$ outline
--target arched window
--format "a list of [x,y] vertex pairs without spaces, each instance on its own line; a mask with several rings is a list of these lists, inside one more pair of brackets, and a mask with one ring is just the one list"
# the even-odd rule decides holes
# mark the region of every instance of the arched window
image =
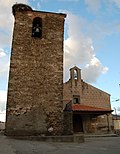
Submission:
[[35,37],[42,38],[42,19],[38,17],[36,17],[36,19],[35,17],[33,21],[32,32],[32,37]]
[[78,77],[77,73],[77,70],[75,68],[74,73],[74,79],[76,79],[76,81]]

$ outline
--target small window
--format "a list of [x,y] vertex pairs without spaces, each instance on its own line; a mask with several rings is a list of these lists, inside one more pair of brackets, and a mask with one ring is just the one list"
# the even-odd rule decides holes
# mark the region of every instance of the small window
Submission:
[[79,103],[79,99],[77,98],[73,98],[73,104],[78,104]]
[[74,95],[73,98],[73,104],[79,104],[80,102],[80,96],[78,96]]
[[42,19],[38,17],[36,17],[36,19],[35,17],[33,21],[32,32],[32,37],[35,37],[42,38]]

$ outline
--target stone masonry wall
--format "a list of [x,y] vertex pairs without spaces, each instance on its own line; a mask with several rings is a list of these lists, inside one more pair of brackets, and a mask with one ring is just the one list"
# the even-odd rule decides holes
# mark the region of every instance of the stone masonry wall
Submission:
[[[51,135],[58,135],[62,134],[63,128],[63,43],[64,25],[64,21],[65,15],[63,14],[52,13],[35,11],[31,10],[20,11],[15,11],[15,17],[14,32],[13,37],[11,58],[10,69],[9,81],[8,92],[7,111],[6,126],[6,135],[36,135],[40,134]],[[36,38],[32,37],[32,22],[35,17],[39,17],[42,18],[42,38]]]
[[[112,120],[111,115],[108,115],[108,118],[107,115],[102,115],[98,116],[92,115],[87,116],[89,115],[83,115],[82,118],[84,122],[83,124],[84,132],[85,133],[89,133],[102,134],[114,131],[112,129]],[[109,123],[108,121],[109,118]]]
[[[75,79],[70,80],[65,83],[64,84],[64,102],[67,102],[68,99],[68,102],[73,99],[73,95],[80,95],[80,104],[88,106],[91,106],[100,108],[111,109],[110,100],[110,95],[107,93],[85,82],[80,78],[80,80],[76,80],[75,82]],[[76,85],[72,83],[75,83],[76,81]]]
[[81,103],[84,105],[92,106],[100,108],[108,109],[109,110],[111,109],[110,102],[110,95],[107,93],[88,84],[84,82],[82,82],[82,92]]
[[63,119],[64,129],[63,134],[65,135],[69,135],[73,134],[73,115],[72,111],[64,111],[64,121]]

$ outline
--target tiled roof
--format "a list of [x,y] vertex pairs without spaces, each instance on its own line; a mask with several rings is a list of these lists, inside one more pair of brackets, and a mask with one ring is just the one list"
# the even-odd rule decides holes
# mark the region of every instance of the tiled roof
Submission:
[[72,110],[75,111],[94,111],[92,112],[97,111],[113,111],[109,109],[100,108],[88,106],[83,105],[79,104],[73,104],[72,106]]

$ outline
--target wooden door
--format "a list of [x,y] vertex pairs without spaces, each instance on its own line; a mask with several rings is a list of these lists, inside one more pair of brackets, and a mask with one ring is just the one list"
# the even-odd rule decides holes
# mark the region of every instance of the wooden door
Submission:
[[83,127],[81,115],[77,114],[73,114],[73,129],[74,133],[79,132],[83,132]]

